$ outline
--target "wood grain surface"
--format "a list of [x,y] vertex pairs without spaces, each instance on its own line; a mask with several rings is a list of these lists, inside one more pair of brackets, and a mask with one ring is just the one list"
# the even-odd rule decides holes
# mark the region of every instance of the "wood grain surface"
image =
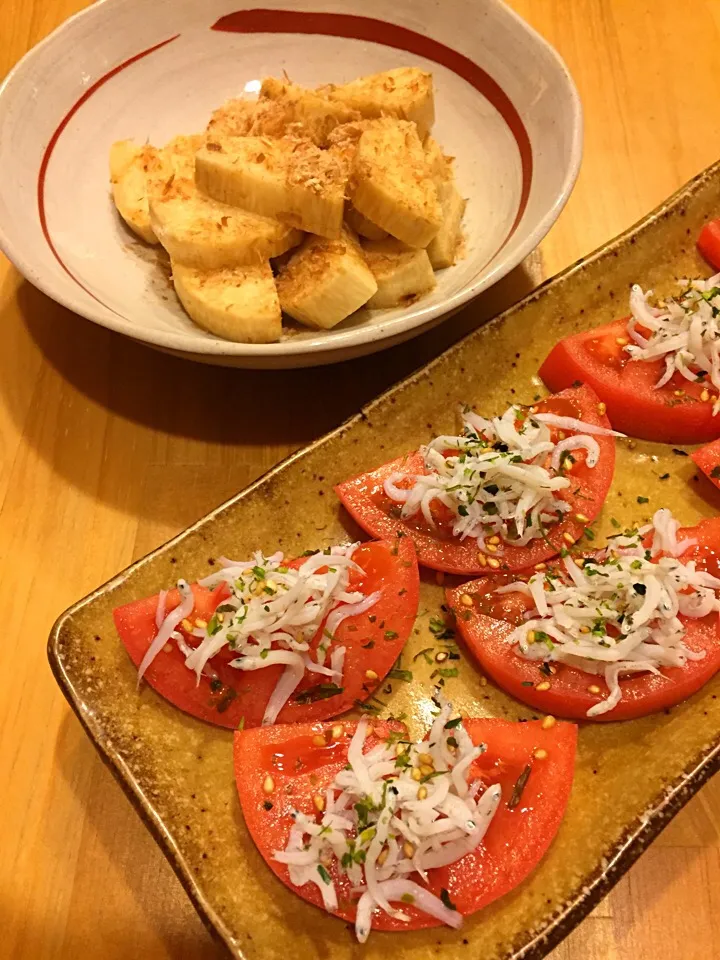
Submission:
[[[45,642],[54,618],[69,604],[255,478],[282,457],[341,422],[367,400],[487,317],[518,299],[537,283],[624,229],[720,154],[720,70],[720,2],[709,0],[512,0],[512,6],[557,47],[576,79],[586,112],[585,158],[576,191],[540,251],[486,296],[439,330],[381,355],[317,371],[246,373],[194,365],[159,354],[99,329],[46,299],[0,257],[0,605],[5,619],[0,654],[0,957],[69,960],[78,958],[208,960],[226,955],[207,934],[163,857],[64,703],[46,664]],[[720,942],[720,782],[705,787],[591,916],[552,954],[553,960],[712,960]],[[1,0],[0,76],[67,16],[86,5],[80,0]],[[224,410],[257,411],[234,421],[219,411],[218,396]]]

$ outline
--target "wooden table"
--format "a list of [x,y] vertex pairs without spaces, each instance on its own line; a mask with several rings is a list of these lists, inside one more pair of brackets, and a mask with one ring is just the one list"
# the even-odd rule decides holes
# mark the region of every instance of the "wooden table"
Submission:
[[[710,0],[513,0],[513,6],[557,47],[575,77],[586,111],[585,158],[576,191],[539,253],[464,315],[426,337],[377,357],[319,371],[251,374],[209,368],[166,357],[94,327],[43,297],[0,257],[0,603],[5,619],[1,648],[0,739],[0,956],[32,960],[92,958],[221,958],[225,953],[211,940],[150,836],[101,762],[59,693],[47,666],[44,643],[54,618],[70,603],[236,491],[291,451],[333,427],[381,389],[428,358],[484,317],[513,302],[534,284],[623,230],[720,154],[720,70],[720,2]],[[720,951],[720,921],[712,888],[720,883],[720,782],[707,785],[597,910],[553,954],[554,960],[709,960]],[[67,16],[84,5],[84,0],[3,0],[0,21],[0,75]],[[257,410],[254,426],[237,425],[217,411],[220,396],[225,409]],[[258,389],[270,400],[257,407]]]

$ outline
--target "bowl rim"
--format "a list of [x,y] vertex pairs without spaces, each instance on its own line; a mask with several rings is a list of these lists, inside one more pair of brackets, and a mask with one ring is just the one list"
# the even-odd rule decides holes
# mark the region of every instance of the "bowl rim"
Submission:
[[[51,275],[38,271],[23,249],[23,244],[14,241],[0,221],[0,249],[26,279],[52,299],[73,312],[101,326],[157,348],[198,356],[278,360],[285,357],[332,358],[337,353],[387,340],[387,347],[418,334],[452,314],[505,276],[536,248],[555,222],[569,199],[578,176],[583,152],[583,113],[579,94],[565,62],[549,42],[502,0],[482,0],[485,4],[501,9],[554,63],[566,85],[571,107],[569,118],[570,140],[569,161],[559,190],[549,208],[528,233],[511,258],[499,262],[495,267],[440,303],[433,306],[419,306],[387,321],[365,323],[335,332],[315,331],[312,339],[298,338],[266,344],[254,344],[198,337],[192,331],[142,330],[134,326],[130,319],[121,315],[113,317],[111,308],[102,303],[102,312],[89,303],[76,299],[62,287],[57,290]],[[0,84],[0,116],[10,89],[45,49],[61,41],[82,19],[102,16],[108,8],[119,7],[125,0],[99,0],[68,18],[22,56]]]

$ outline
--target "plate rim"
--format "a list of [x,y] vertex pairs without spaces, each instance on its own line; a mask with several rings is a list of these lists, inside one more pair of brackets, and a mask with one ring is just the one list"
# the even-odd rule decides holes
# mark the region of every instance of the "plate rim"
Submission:
[[[244,958],[245,954],[205,896],[161,818],[120,755],[112,749],[86,709],[64,667],[59,651],[64,626],[78,612],[98,597],[112,591],[131,574],[209,522],[231,505],[248,496],[254,489],[285,469],[289,465],[367,417],[375,405],[402,391],[477,334],[473,331],[439,355],[384,391],[337,427],[281,460],[250,484],[161,545],[132,563],[60,614],[48,635],[47,654],[52,672],[63,694],[104,762],[111,770],[171,865],[204,923],[213,935],[223,941],[234,956]],[[674,781],[660,790],[645,813],[637,818],[614,847],[610,861],[600,865],[592,878],[558,916],[552,917],[543,929],[505,956],[502,960],[541,960],[574,929],[613,887],[668,824],[720,767],[720,733],[715,741],[706,746]],[[720,175],[720,159],[689,180],[647,215],[588,255],[580,258],[543,283],[520,301],[487,322],[501,324],[539,297],[551,295],[554,288],[582,269],[583,265],[598,260],[661,220],[669,209],[701,188],[704,182]]]
[[[305,356],[313,363],[322,355],[324,364],[343,359],[343,352],[370,353],[395,343],[419,335],[430,327],[443,321],[503,278],[533,251],[547,234],[568,202],[578,177],[583,155],[584,118],[579,94],[568,67],[556,49],[537,31],[502,0],[483,0],[484,4],[500,9],[554,62],[565,83],[571,106],[569,119],[570,139],[569,161],[563,180],[549,208],[519,246],[514,256],[500,263],[491,271],[435,306],[419,307],[386,321],[362,324],[325,336],[317,331],[311,340],[292,339],[270,344],[250,344],[207,338],[197,338],[192,332],[137,330],[128,317],[113,317],[111,308],[101,303],[102,312],[89,304],[80,303],[63,290],[53,290],[52,275],[36,270],[0,222],[0,249],[27,280],[60,305],[95,324],[156,348],[179,351],[188,357],[224,357],[235,360],[267,361],[297,360]],[[13,66],[0,85],[0,112],[8,90],[43,51],[75,28],[78,21],[103,15],[104,9],[122,5],[123,0],[97,0],[97,2],[70,16],[34,46]],[[291,9],[292,0],[287,0],[288,6],[280,9]]]

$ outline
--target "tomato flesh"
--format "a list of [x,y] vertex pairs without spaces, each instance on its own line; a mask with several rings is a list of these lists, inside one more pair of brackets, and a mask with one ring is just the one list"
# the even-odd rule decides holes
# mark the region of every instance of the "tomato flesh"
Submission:
[[[335,643],[346,647],[342,693],[322,697],[326,676],[307,672],[294,694],[279,714],[279,722],[286,723],[329,718],[350,709],[356,700],[363,701],[373,694],[397,659],[412,629],[417,611],[419,594],[419,575],[413,542],[407,537],[396,540],[364,543],[355,550],[352,558],[365,570],[365,576],[353,581],[352,588],[367,594],[381,589],[383,594],[369,611],[343,620],[335,632]],[[284,668],[277,665],[245,674],[228,664],[237,655],[226,648],[209,661],[214,677],[203,675],[197,685],[195,673],[186,667],[183,656],[174,641],[154,659],[144,677],[156,692],[182,710],[202,720],[233,729],[243,720],[248,728],[260,724],[268,701]],[[158,595],[118,607],[114,612],[116,628],[134,664],[138,666],[157,632],[155,621]],[[222,587],[211,591],[194,584],[195,606],[190,620],[209,619],[225,594]],[[179,602],[178,590],[169,591],[165,611],[170,612]],[[322,627],[310,644],[314,649],[322,638]],[[378,676],[370,681],[366,676],[368,669]],[[197,639],[186,635],[189,645],[197,644]]]
[[622,347],[629,341],[626,318],[601,327],[565,338],[555,345],[540,368],[540,376],[551,391],[560,391],[577,381],[588,385],[606,405],[607,415],[614,428],[633,437],[669,443],[696,443],[720,437],[720,416],[713,417],[713,403],[702,399],[709,392],[702,380],[690,382],[676,372],[665,386],[656,389],[655,385],[665,370],[664,360],[632,361]]
[[[604,678],[561,663],[552,663],[554,674],[548,674],[540,663],[521,657],[510,638],[514,628],[523,622],[522,614],[531,604],[529,599],[518,594],[497,595],[494,591],[499,586],[513,581],[512,576],[499,579],[483,578],[447,591],[447,602],[455,610],[461,635],[484,670],[500,687],[517,699],[542,712],[571,719],[602,721],[634,719],[672,706],[686,699],[702,687],[720,668],[720,623],[717,612],[701,619],[681,618],[687,627],[684,641],[691,650],[706,652],[703,659],[690,661],[683,667],[662,667],[660,676],[652,674],[633,674],[619,678],[623,697],[615,708],[601,715],[588,718],[587,711],[610,695]],[[720,518],[714,518],[678,532],[678,539],[694,536],[699,542],[682,556],[684,561],[696,560],[698,567],[718,576],[720,549]],[[474,601],[471,607],[461,600],[465,594]],[[537,688],[549,682],[547,690]]]
[[716,487],[720,488],[720,439],[719,439],[696,450],[691,454],[691,458],[700,469]]
[[[453,536],[448,513],[434,512],[435,528],[431,527],[420,513],[411,518],[400,519],[398,505],[388,497],[382,484],[394,472],[417,475],[425,472],[422,455],[417,451],[342,483],[334,489],[347,510],[361,527],[372,536],[386,537],[408,532],[415,543],[420,564],[437,570],[460,574],[488,572],[478,559],[477,540],[469,537],[464,540]],[[571,503],[571,509],[562,521],[548,528],[548,538],[537,538],[524,547],[505,543],[497,555],[499,562],[498,573],[520,570],[556,555],[564,544],[566,533],[576,539],[582,535],[585,524],[599,513],[612,481],[615,461],[614,438],[606,436],[595,436],[600,448],[599,461],[594,468],[587,467],[585,450],[573,450],[574,463],[568,475],[572,485],[566,490],[559,491],[557,496]],[[572,417],[597,426],[609,426],[609,421],[598,409],[598,398],[588,386],[565,390],[536,404],[537,411]],[[587,518],[578,522],[576,514]]]
[[[500,782],[503,798],[479,848],[452,865],[429,871],[429,889],[438,896],[444,887],[461,915],[468,916],[513,889],[532,872],[546,852],[558,830],[569,799],[573,779],[577,732],[575,724],[559,723],[545,731],[539,722],[517,723],[499,719],[466,719],[465,726],[474,743],[487,743],[487,751],[472,765],[471,778],[481,777],[487,787]],[[340,736],[332,737],[333,725],[311,724],[267,727],[235,733],[234,758],[237,788],[247,827],[267,865],[286,886],[313,905],[322,906],[322,897],[314,883],[297,888],[290,881],[287,866],[272,859],[275,851],[286,849],[294,809],[315,816],[314,797],[325,790],[347,762],[347,748],[357,723],[345,722]],[[376,910],[373,920],[373,930],[407,930],[438,926],[440,922],[412,907],[402,907],[412,918],[407,924]],[[347,880],[334,866],[329,870],[337,886],[339,907],[336,915],[351,922],[356,914]],[[392,725],[374,722],[375,734],[366,739],[365,752],[387,736]],[[508,809],[515,785],[528,764],[531,769],[519,803]],[[313,741],[321,733],[328,745],[319,747]],[[540,761],[533,756],[537,750],[546,750],[547,756]],[[268,775],[272,781],[272,792],[265,791]],[[422,883],[416,874],[409,878]]]
[[703,257],[716,271],[720,271],[720,219],[716,219],[711,221],[704,225],[700,232],[697,242],[697,246],[700,253]]

